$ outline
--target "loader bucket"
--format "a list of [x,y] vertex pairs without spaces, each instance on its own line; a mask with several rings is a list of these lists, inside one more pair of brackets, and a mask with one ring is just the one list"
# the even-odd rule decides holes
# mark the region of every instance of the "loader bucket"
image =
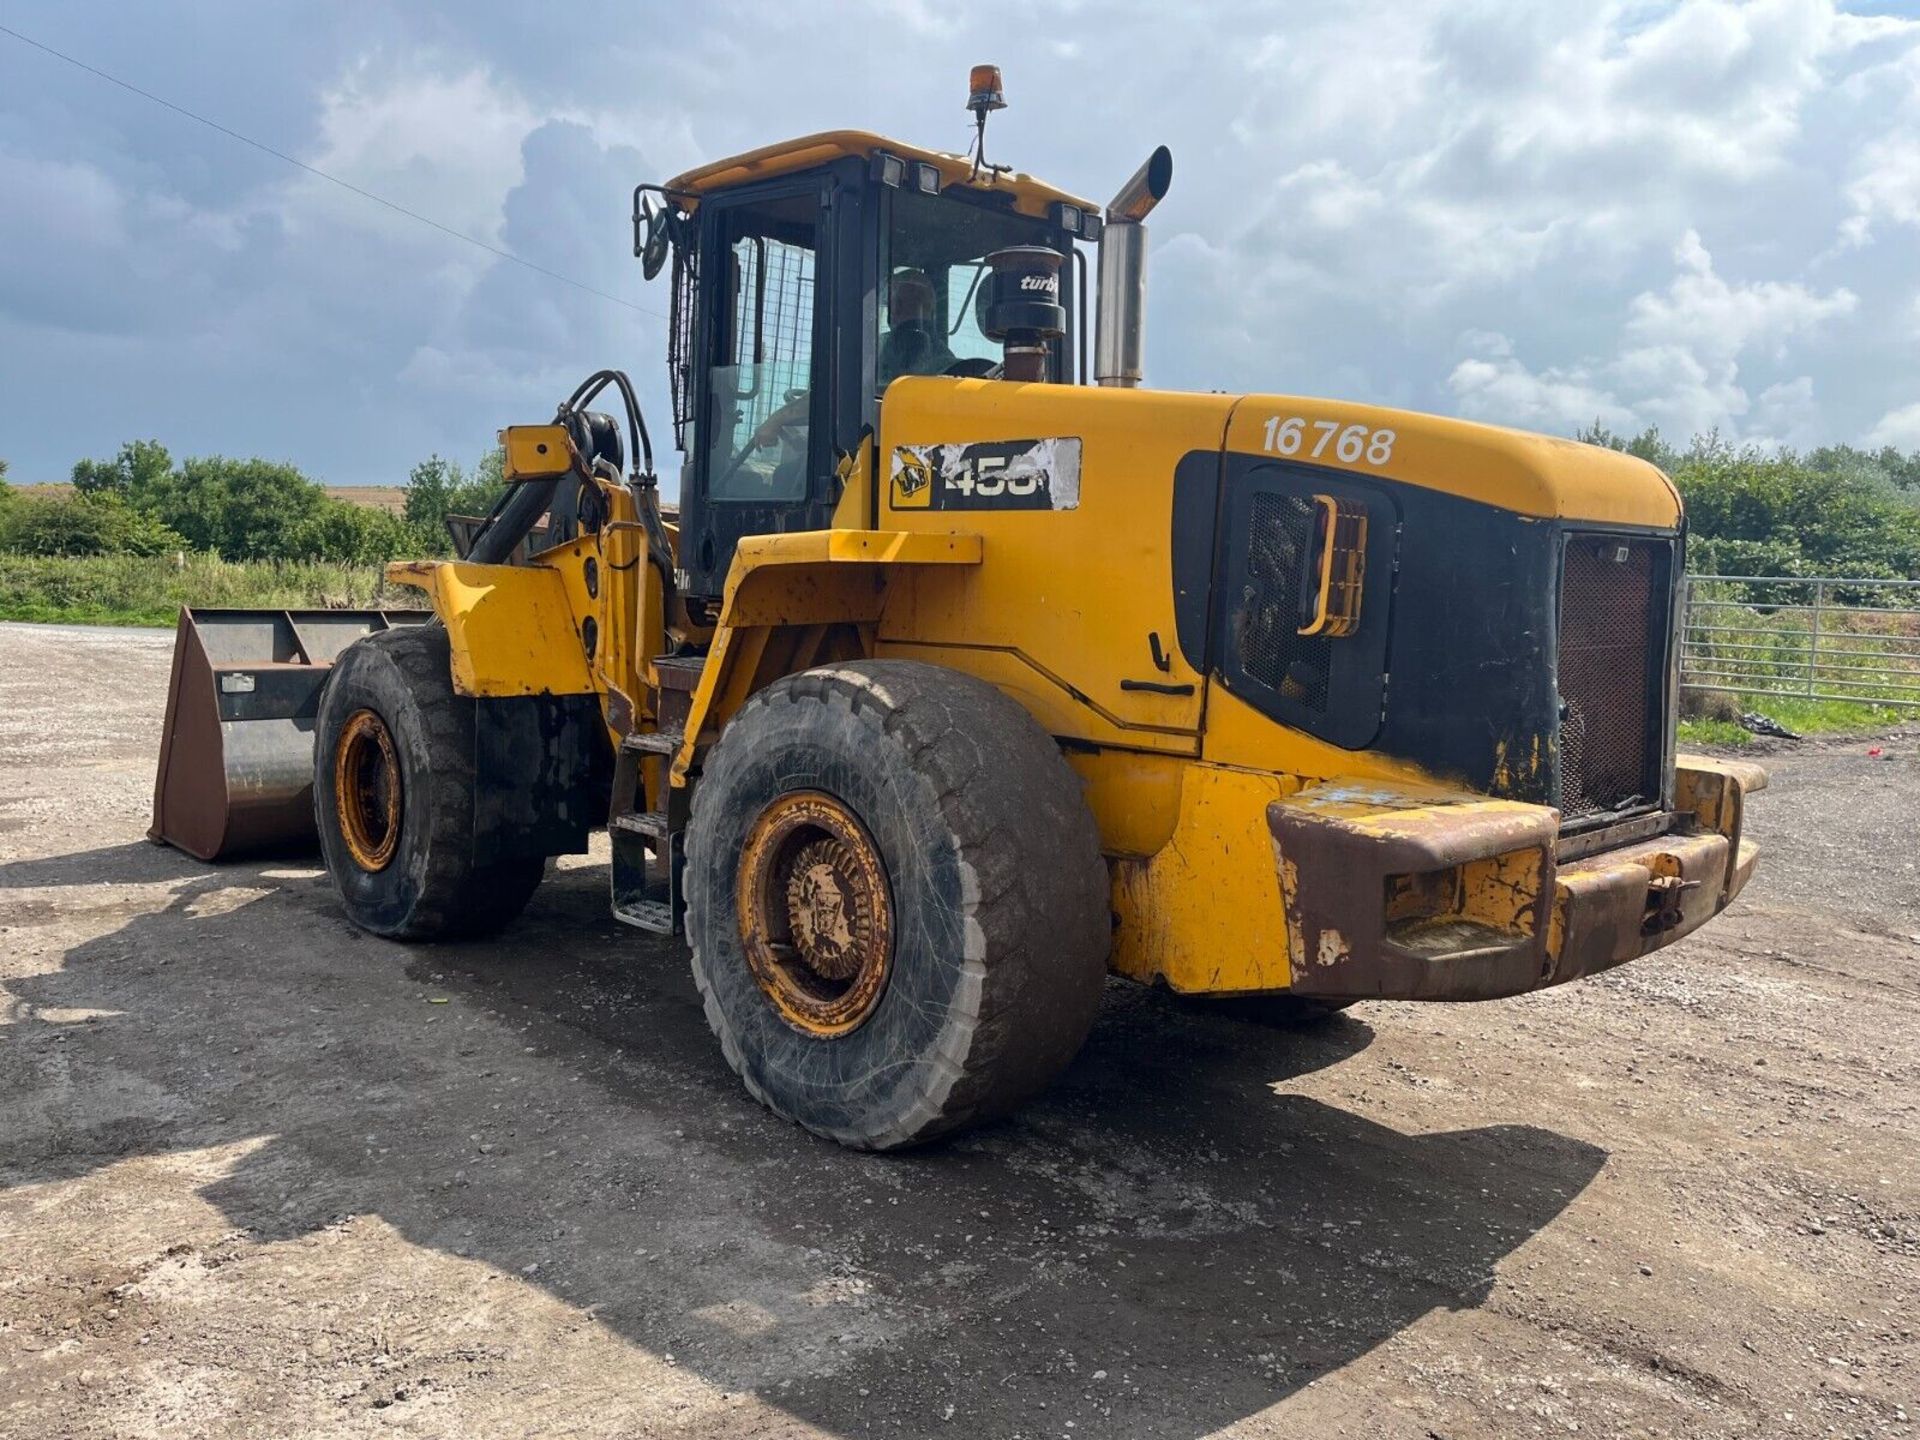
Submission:
[[313,732],[319,694],[334,660],[354,641],[381,630],[432,619],[429,611],[183,609],[178,623],[158,765],[150,839],[172,845],[204,861],[267,851],[311,850],[317,843],[312,802]]

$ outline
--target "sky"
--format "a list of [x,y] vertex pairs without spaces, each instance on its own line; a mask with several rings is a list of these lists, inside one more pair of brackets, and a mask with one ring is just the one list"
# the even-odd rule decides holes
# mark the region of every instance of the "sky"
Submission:
[[631,254],[630,191],[705,161],[817,129],[868,128],[935,148],[965,149],[968,66],[999,63],[1011,106],[990,122],[989,156],[1096,199],[1108,197],[1158,142],[1175,152],[1174,186],[1150,223],[1147,382],[1172,388],[1335,396],[1569,434],[1588,423],[1801,447],[1841,441],[1920,450],[1920,0],[1839,7],[1828,0],[1570,4],[1520,0],[1138,3],[864,0],[860,3],[512,3],[142,4],[5,0],[1,24],[318,168],[627,304],[549,279],[368,201],[0,34],[0,449],[16,483],[64,479],[75,459],[154,437],[175,451],[286,458],[329,484],[397,484],[430,452],[474,461],[503,424],[544,420],[580,377],[608,365],[633,372],[657,438],[665,432],[665,278],[647,284]]

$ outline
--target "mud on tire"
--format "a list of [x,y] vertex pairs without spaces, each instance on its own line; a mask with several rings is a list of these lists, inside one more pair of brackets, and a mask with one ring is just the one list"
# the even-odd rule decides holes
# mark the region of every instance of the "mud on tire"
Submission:
[[[382,631],[352,645],[335,664],[321,697],[315,732],[315,818],[329,875],[352,921],[373,933],[403,941],[471,937],[496,932],[521,911],[544,875],[544,856],[518,857],[483,866],[474,864],[475,701],[453,691],[447,633],[436,623]],[[336,790],[336,752],[348,723],[361,711],[372,711],[392,740],[400,782],[398,831],[387,863],[371,871],[356,860],[344,835]]]
[[[814,1132],[857,1148],[890,1150],[1007,1113],[1044,1087],[1077,1053],[1100,1007],[1110,930],[1107,872],[1079,781],[1051,739],[1022,707],[985,682],[937,666],[876,660],[818,669],[783,679],[755,694],[732,720],[708,760],[694,797],[685,874],[693,974],[726,1059],[756,1099]],[[893,919],[893,947],[884,991],[858,1027],[832,1037],[807,1032],[786,1019],[748,966],[736,898],[742,847],[769,805],[801,791],[827,794],[855,814],[884,865]]]

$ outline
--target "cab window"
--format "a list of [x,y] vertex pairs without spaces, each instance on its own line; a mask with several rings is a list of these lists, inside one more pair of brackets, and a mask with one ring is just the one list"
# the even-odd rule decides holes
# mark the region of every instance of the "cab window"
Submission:
[[820,203],[812,195],[794,195],[740,210],[728,218],[708,384],[708,493],[713,499],[793,501],[806,495],[814,367],[815,283]]
[[[931,196],[903,188],[893,192],[891,218],[882,235],[882,282],[879,288],[876,379],[879,390],[903,375],[985,375],[997,369],[1002,348],[985,335],[984,299],[987,255],[1015,245],[1045,245],[1065,251],[1069,242],[1046,221],[975,203],[954,193]],[[1054,379],[1065,379],[1065,342],[1056,347]]]

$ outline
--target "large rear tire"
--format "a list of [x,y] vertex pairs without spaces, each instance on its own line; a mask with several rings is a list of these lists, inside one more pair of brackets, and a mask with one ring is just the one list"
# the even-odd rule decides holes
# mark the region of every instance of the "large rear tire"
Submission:
[[327,868],[349,917],[362,928],[389,938],[412,941],[481,936],[496,931],[520,913],[545,873],[543,856],[515,857],[484,866],[474,864],[475,702],[453,691],[447,633],[436,623],[382,631],[352,645],[336,663],[321,696],[315,734],[315,819]]
[[782,679],[754,695],[733,718],[707,761],[693,799],[685,873],[693,974],[726,1059],[757,1100],[810,1130],[856,1148],[883,1150],[911,1145],[1009,1112],[1047,1085],[1078,1051],[1100,1007],[1110,930],[1108,876],[1078,778],[1025,709],[985,682],[937,666],[877,660],[819,669]]

